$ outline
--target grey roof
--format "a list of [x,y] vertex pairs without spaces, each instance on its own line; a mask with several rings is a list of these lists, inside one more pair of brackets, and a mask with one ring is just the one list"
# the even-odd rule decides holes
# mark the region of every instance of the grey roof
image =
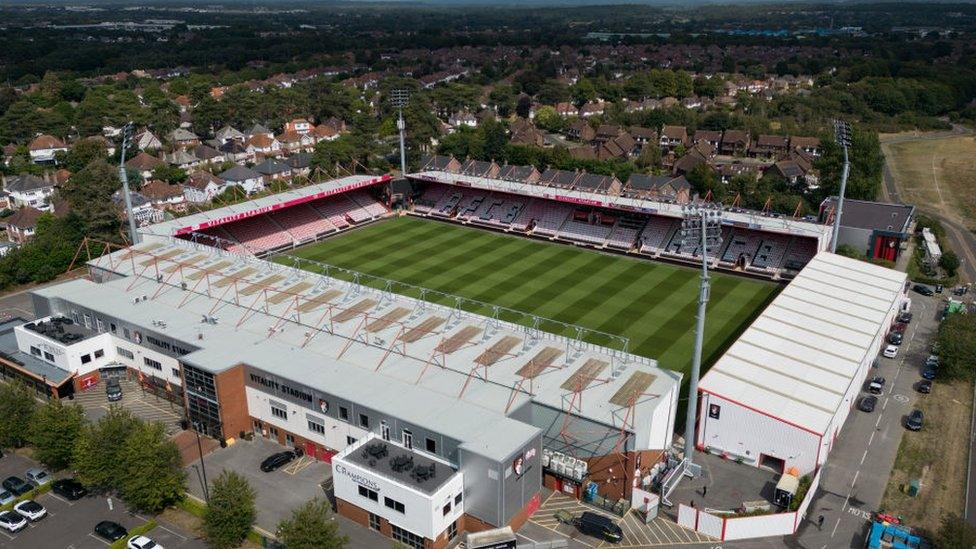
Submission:
[[17,345],[14,328],[25,323],[25,319],[15,318],[0,324],[0,357],[16,364],[29,373],[46,378],[49,382],[59,385],[71,376],[70,372],[63,370],[52,364],[20,351]]
[[[434,460],[422,454],[408,450],[401,446],[392,444],[380,438],[372,438],[346,455],[345,459],[363,468],[429,495],[434,493],[449,480],[455,472],[451,467],[442,462]],[[411,466],[409,470],[393,467],[396,459],[409,460]],[[422,471],[433,476],[418,477],[417,473]]]
[[250,128],[247,133],[248,136],[251,136],[259,134],[272,134],[271,130],[260,124],[256,124]]
[[6,190],[24,192],[54,187],[54,182],[48,181],[30,174],[23,174],[23,175],[12,177],[7,180]]
[[261,178],[262,174],[252,169],[240,165],[236,165],[218,175],[218,177],[228,182],[232,183]]
[[273,175],[283,173],[291,170],[290,166],[282,162],[268,158],[253,167],[253,170],[264,175]]
[[[907,232],[915,213],[915,206],[912,205],[845,199],[841,221],[842,226],[873,230],[903,233]],[[835,207],[836,197],[829,197],[823,201],[822,209]]]
[[310,167],[312,159],[312,155],[309,153],[297,153],[288,157],[285,161],[292,169],[302,169]]

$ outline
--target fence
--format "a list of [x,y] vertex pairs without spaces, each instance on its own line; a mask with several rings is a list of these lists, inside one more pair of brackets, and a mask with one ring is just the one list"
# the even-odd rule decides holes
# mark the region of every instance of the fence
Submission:
[[685,528],[725,541],[765,537],[790,535],[796,532],[808,510],[818,488],[821,478],[822,469],[815,474],[808,490],[796,511],[744,517],[724,516],[700,510],[683,504],[679,504],[678,513],[678,524]]

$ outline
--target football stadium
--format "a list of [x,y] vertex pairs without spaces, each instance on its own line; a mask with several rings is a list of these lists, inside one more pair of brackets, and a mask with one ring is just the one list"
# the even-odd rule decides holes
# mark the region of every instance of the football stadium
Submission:
[[[68,397],[111,375],[132,375],[184,407],[187,423],[197,432],[224,441],[254,433],[331,464],[338,513],[413,547],[443,548],[460,533],[507,526],[517,529],[538,508],[543,487],[578,497],[586,484],[611,501],[628,498],[636,485],[653,491],[678,463],[673,445],[687,397],[702,253],[700,240],[681,228],[691,198],[686,181],[646,175],[623,183],[611,177],[430,156],[416,173],[394,183],[389,176],[348,176],[140,228],[140,243],[88,259],[89,277],[34,290],[32,296],[37,321],[0,328],[4,367],[56,398]],[[801,467],[803,474],[821,466],[890,324],[905,300],[904,274],[830,254],[828,223],[726,207],[720,215],[721,242],[705,256],[712,269],[704,348],[703,390],[709,415],[697,424],[697,447],[757,466]]]

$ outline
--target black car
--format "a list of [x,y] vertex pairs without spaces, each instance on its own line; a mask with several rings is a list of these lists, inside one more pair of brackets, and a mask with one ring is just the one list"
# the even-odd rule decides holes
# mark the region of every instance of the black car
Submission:
[[906,428],[912,431],[918,431],[922,429],[923,423],[923,411],[916,409],[911,412],[906,420]]
[[83,485],[73,478],[57,479],[52,485],[52,491],[56,494],[70,501],[75,501],[87,495],[88,491]]
[[858,407],[861,411],[869,413],[873,412],[877,403],[877,397],[868,395],[861,398],[859,402]]
[[919,381],[916,388],[919,393],[926,394],[930,394],[932,389],[932,385],[933,385],[932,381],[927,379],[922,379],[924,380]]
[[585,534],[604,540],[615,543],[621,541],[623,537],[621,528],[610,519],[602,515],[590,512],[584,512],[576,521],[579,530]]
[[116,522],[110,521],[100,521],[94,528],[94,533],[100,537],[111,542],[114,542],[127,536],[128,534],[127,530]]
[[887,340],[889,344],[896,345],[900,345],[903,341],[903,334],[898,332],[891,332],[888,336]]
[[106,384],[106,390],[107,400],[111,402],[116,402],[122,400],[123,396],[122,388],[121,388],[119,380],[115,379],[109,379]]
[[937,368],[932,365],[926,365],[923,369],[921,376],[924,380],[934,380],[937,376]]
[[944,289],[944,287],[942,284],[938,284],[935,289],[935,293],[939,293],[939,294],[943,293]]
[[936,293],[930,287],[919,284],[916,284],[913,288],[914,291],[922,295],[927,296],[932,296]]
[[271,472],[290,462],[296,458],[296,453],[293,451],[282,451],[284,452],[277,453],[270,456],[263,461],[260,466],[260,470],[264,472]]
[[33,486],[21,478],[14,476],[9,476],[2,483],[3,488],[12,493],[16,498],[29,492],[33,489]]
[[877,395],[879,395],[883,393],[886,381],[884,377],[879,376],[875,376],[868,384],[868,392]]
[[913,317],[913,313],[909,312],[901,312],[897,318],[897,322],[902,323],[908,324],[912,321]]

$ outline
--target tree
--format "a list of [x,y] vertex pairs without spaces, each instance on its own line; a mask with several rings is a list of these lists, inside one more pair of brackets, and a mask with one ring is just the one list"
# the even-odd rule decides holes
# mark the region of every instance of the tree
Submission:
[[867,259],[865,254],[854,247],[848,244],[843,244],[838,246],[836,250],[837,254],[855,259],[863,260]]
[[972,526],[962,517],[957,514],[952,513],[942,517],[941,521],[941,525],[935,536],[935,546],[941,549],[969,548],[976,545],[976,527]]
[[338,530],[338,523],[331,518],[331,509],[327,501],[316,498],[307,502],[293,511],[291,517],[280,522],[277,529],[277,535],[281,543],[289,549],[335,549],[343,547],[348,541],[347,537],[340,534]]
[[89,235],[94,237],[112,241],[118,241],[121,222],[120,212],[111,197],[121,186],[116,169],[103,160],[95,160],[71,177],[59,190],[59,194],[84,221]]
[[24,384],[18,381],[6,383],[0,383],[0,446],[9,447],[19,447],[28,439],[29,427],[37,405],[31,390]]
[[943,253],[939,261],[939,265],[943,268],[950,277],[955,275],[961,264],[959,258],[956,253],[950,250]]
[[225,470],[213,482],[210,488],[210,499],[204,518],[204,529],[206,537],[211,544],[219,548],[237,547],[244,541],[255,519],[255,494],[246,479],[235,471]]
[[102,140],[95,138],[86,138],[78,142],[59,159],[59,163],[71,172],[78,172],[94,161],[100,159],[104,160],[107,156],[107,150],[105,144]]
[[564,124],[564,119],[560,116],[559,116],[554,107],[548,105],[540,107],[536,112],[535,123],[540,129],[550,131],[557,131],[563,128]]
[[132,507],[152,513],[158,512],[181,499],[185,490],[185,473],[182,468],[179,448],[167,435],[163,424],[159,422],[146,423],[140,422],[122,442],[119,457],[124,474],[118,481],[119,494]]
[[117,488],[122,475],[126,474],[122,455],[125,449],[122,444],[138,426],[139,420],[133,416],[131,412],[117,405],[112,405],[107,413],[94,424],[88,425],[81,433],[74,448],[74,464],[79,478],[84,484],[107,490]]
[[940,375],[950,379],[972,379],[976,371],[973,366],[976,362],[976,314],[967,314],[957,313],[949,315],[940,325],[937,336],[937,340],[940,357]]
[[36,411],[30,424],[28,439],[35,451],[35,457],[50,469],[57,470],[65,468],[71,464],[73,457],[73,446],[78,439],[85,425],[86,421],[83,409],[78,404],[64,405],[61,400],[51,400]]
[[181,168],[167,164],[161,164],[152,170],[152,178],[164,181],[170,184],[179,184],[184,182],[188,176],[185,170]]

